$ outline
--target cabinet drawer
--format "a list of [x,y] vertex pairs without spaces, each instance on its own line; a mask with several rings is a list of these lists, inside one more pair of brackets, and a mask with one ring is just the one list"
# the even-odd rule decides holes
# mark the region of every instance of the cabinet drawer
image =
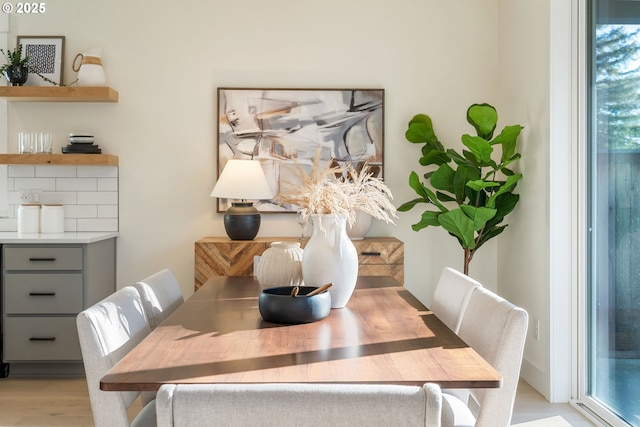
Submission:
[[5,274],[4,295],[4,309],[6,314],[76,314],[83,310],[83,273],[58,274],[54,273],[40,274]]
[[5,316],[4,321],[4,362],[21,361],[60,361],[81,360],[81,353],[76,326],[75,317],[17,317]]
[[69,247],[65,248],[57,247],[4,247],[4,266],[5,270],[83,270],[83,255],[81,247]]
[[404,264],[404,247],[402,242],[394,239],[379,241],[371,241],[364,239],[366,240],[354,240],[353,242],[358,252],[359,264]]

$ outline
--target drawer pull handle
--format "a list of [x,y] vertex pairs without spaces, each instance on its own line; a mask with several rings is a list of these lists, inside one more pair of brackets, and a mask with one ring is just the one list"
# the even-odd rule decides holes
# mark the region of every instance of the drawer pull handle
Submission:
[[371,251],[364,251],[360,253],[364,256],[381,256],[381,252]]
[[30,260],[29,261],[39,262],[37,261],[51,262],[53,262],[57,259],[54,257],[46,257],[42,258],[38,257],[32,257],[28,259]]
[[32,296],[54,296],[57,294],[54,292],[30,292],[29,295]]
[[29,341],[55,341],[56,339],[56,337],[31,337],[30,336]]

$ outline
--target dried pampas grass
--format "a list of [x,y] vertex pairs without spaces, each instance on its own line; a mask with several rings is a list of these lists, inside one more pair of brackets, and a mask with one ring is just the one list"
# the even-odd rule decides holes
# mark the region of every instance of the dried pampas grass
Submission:
[[313,167],[309,174],[296,161],[294,175],[298,182],[284,182],[284,188],[276,197],[276,201],[281,204],[288,203],[299,207],[301,216],[306,219],[311,215],[324,215],[329,214],[336,217],[345,216],[349,224],[354,224],[356,209],[369,214],[373,217],[395,225],[393,218],[397,218],[395,206],[390,202],[393,198],[391,191],[380,178],[374,176],[375,169],[365,164],[357,170],[353,165],[341,166],[335,161],[329,162],[324,166],[320,167],[320,153],[318,152],[313,161]]

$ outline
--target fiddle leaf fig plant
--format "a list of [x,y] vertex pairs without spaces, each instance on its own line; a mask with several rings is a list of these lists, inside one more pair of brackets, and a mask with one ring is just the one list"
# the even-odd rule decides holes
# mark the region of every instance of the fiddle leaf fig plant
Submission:
[[[513,192],[522,175],[513,171],[510,166],[522,156],[516,152],[516,144],[523,127],[519,125],[507,126],[494,138],[498,117],[496,109],[491,104],[472,104],[467,111],[467,120],[475,130],[476,135],[464,134],[461,138],[464,148],[460,154],[452,149],[446,149],[435,134],[431,118],[424,114],[415,115],[409,123],[405,136],[410,143],[423,144],[419,163],[428,169],[421,177],[413,170],[409,177],[409,185],[419,196],[399,206],[397,211],[408,211],[422,203],[430,206],[424,211],[419,222],[411,226],[415,232],[431,226],[440,226],[457,239],[464,251],[464,273],[468,275],[470,262],[478,249],[486,242],[502,233],[507,226],[503,220],[516,207],[520,196]],[[422,177],[428,184],[423,183]]]

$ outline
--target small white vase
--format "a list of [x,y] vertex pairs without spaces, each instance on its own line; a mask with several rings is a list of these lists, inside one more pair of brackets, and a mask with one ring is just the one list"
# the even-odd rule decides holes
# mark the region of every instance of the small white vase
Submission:
[[302,269],[301,265],[304,251],[300,246],[300,242],[272,242],[270,247],[262,255],[257,265],[256,277],[262,288],[273,286],[297,286],[303,283]]
[[355,220],[352,226],[347,223],[347,233],[349,237],[353,240],[362,240],[366,235],[371,225],[373,217],[369,214],[359,210],[355,210]]
[[357,251],[353,243],[349,238],[346,231],[346,218],[342,217],[337,219],[332,215],[324,215],[320,216],[312,215],[313,233],[305,247],[302,262],[302,272],[306,286],[320,286],[330,283],[334,283],[330,290],[332,302],[332,308],[341,308],[346,305],[355,288],[358,274],[358,258]]

